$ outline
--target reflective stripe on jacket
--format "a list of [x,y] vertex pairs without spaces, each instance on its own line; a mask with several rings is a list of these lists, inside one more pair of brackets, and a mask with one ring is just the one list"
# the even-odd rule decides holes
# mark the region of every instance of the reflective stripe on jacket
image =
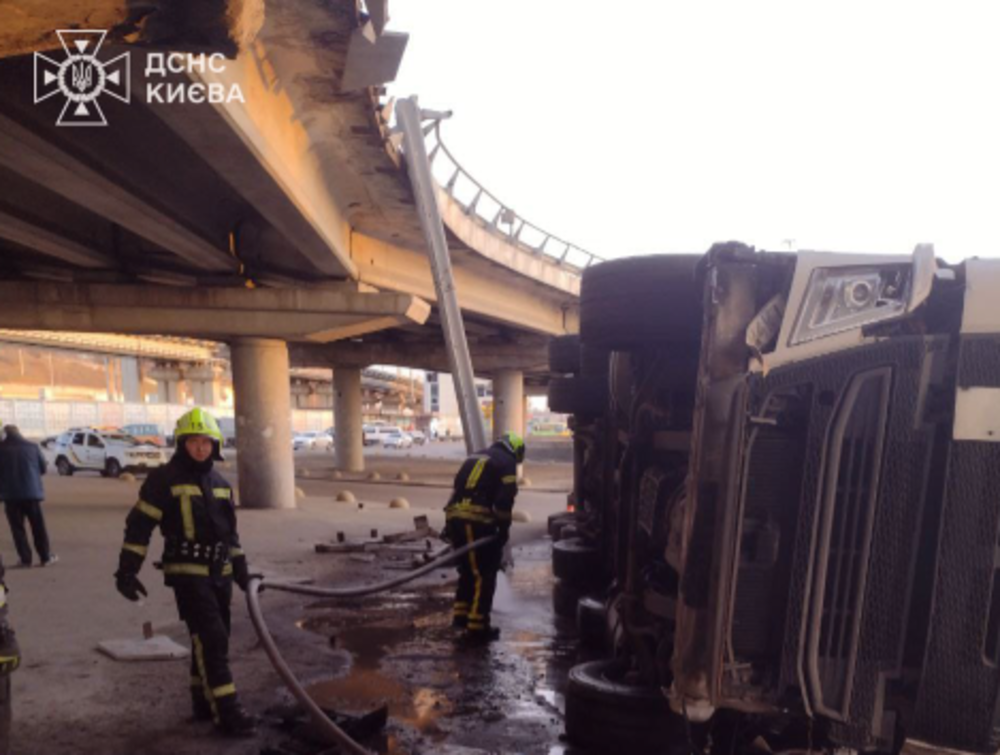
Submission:
[[456,475],[452,495],[445,508],[446,520],[459,520],[503,526],[509,525],[515,498],[517,494],[517,464],[509,452],[495,446],[468,457]]
[[153,531],[159,527],[164,537],[163,570],[168,579],[173,576],[227,576],[232,574],[231,559],[243,556],[237,531],[233,491],[224,477],[213,469],[205,473],[196,472],[183,458],[176,455],[168,464],[152,471],[140,490],[139,499],[127,517],[122,554],[136,563],[136,572],[146,556]]

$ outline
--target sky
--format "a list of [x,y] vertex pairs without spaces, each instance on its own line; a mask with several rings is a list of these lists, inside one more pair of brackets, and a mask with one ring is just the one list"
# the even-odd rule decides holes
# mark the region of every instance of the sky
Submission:
[[1000,255],[1000,3],[972,0],[960,3],[894,2],[713,1],[635,0],[617,3],[586,0],[389,0],[390,29],[411,34],[399,75],[389,92],[397,97],[417,94],[424,108],[455,111],[443,127],[444,141],[469,172],[523,218],[602,257],[667,252],[703,252],[716,240],[740,240],[764,249],[807,249],[908,254],[916,243],[934,243],[939,256],[955,261],[971,256]]

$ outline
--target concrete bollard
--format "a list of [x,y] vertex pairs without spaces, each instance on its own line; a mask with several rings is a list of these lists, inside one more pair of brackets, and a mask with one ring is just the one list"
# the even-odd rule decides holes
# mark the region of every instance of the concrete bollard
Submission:
[[122,482],[136,482],[136,478],[135,475],[129,472],[124,472],[119,475],[118,480]]
[[339,491],[334,499],[338,502],[349,503],[356,503],[356,499],[354,495],[351,491]]
[[530,478],[524,477],[520,477],[517,481],[518,486],[523,487],[530,487],[532,484]]
[[406,498],[399,497],[391,500],[389,504],[389,509],[409,509],[410,505]]
[[338,470],[334,470],[331,476],[332,481],[333,480],[340,480],[343,478],[343,474]]
[[300,500],[306,497],[306,495],[302,488],[296,486],[295,491],[295,497]]
[[368,475],[367,479],[370,481],[379,481],[382,479],[380,473],[375,470]]
[[512,521],[519,523],[530,523],[532,519],[529,512],[521,510],[516,510],[512,512]]
[[396,476],[396,480],[402,482],[406,482],[410,481],[410,477],[407,472],[403,471]]
[[309,469],[301,469],[299,472],[299,476],[307,479],[311,477],[311,473]]

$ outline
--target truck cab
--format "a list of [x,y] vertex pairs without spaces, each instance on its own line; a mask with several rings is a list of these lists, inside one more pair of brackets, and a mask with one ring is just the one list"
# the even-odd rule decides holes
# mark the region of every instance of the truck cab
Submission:
[[[555,543],[554,566],[571,550],[589,549],[602,577],[584,587],[605,618],[608,663],[601,667],[612,682],[654,691],[646,733],[631,744],[636,752],[686,747],[691,738],[736,750],[765,742],[770,749],[813,748],[895,752],[906,746],[995,753],[1000,737],[1000,571],[996,558],[1000,531],[1000,261],[973,259],[951,266],[936,259],[932,247],[919,245],[910,256],[762,252],[738,243],[718,244],[705,254],[617,259],[586,270],[582,288],[578,370],[549,387],[553,408],[573,413],[576,458],[572,547]],[[588,703],[603,681],[579,673],[567,693],[567,727],[571,740],[592,736],[594,711]]]

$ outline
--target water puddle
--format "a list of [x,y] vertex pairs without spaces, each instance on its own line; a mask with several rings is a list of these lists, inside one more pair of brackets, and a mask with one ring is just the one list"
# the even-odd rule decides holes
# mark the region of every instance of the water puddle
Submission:
[[563,692],[569,668],[577,662],[574,630],[552,614],[549,544],[542,542],[517,551],[518,562],[509,576],[501,574],[494,606],[494,624],[502,628],[502,640],[487,647],[468,647],[450,626],[451,589],[433,587],[338,604],[316,604],[297,626],[329,637],[332,645],[351,654],[352,663],[346,676],[312,685],[308,690],[321,705],[347,713],[363,713],[387,704],[390,722],[383,742],[369,744],[385,755],[411,755],[434,752],[447,744],[497,751],[554,755],[573,755],[558,739],[562,731]]

